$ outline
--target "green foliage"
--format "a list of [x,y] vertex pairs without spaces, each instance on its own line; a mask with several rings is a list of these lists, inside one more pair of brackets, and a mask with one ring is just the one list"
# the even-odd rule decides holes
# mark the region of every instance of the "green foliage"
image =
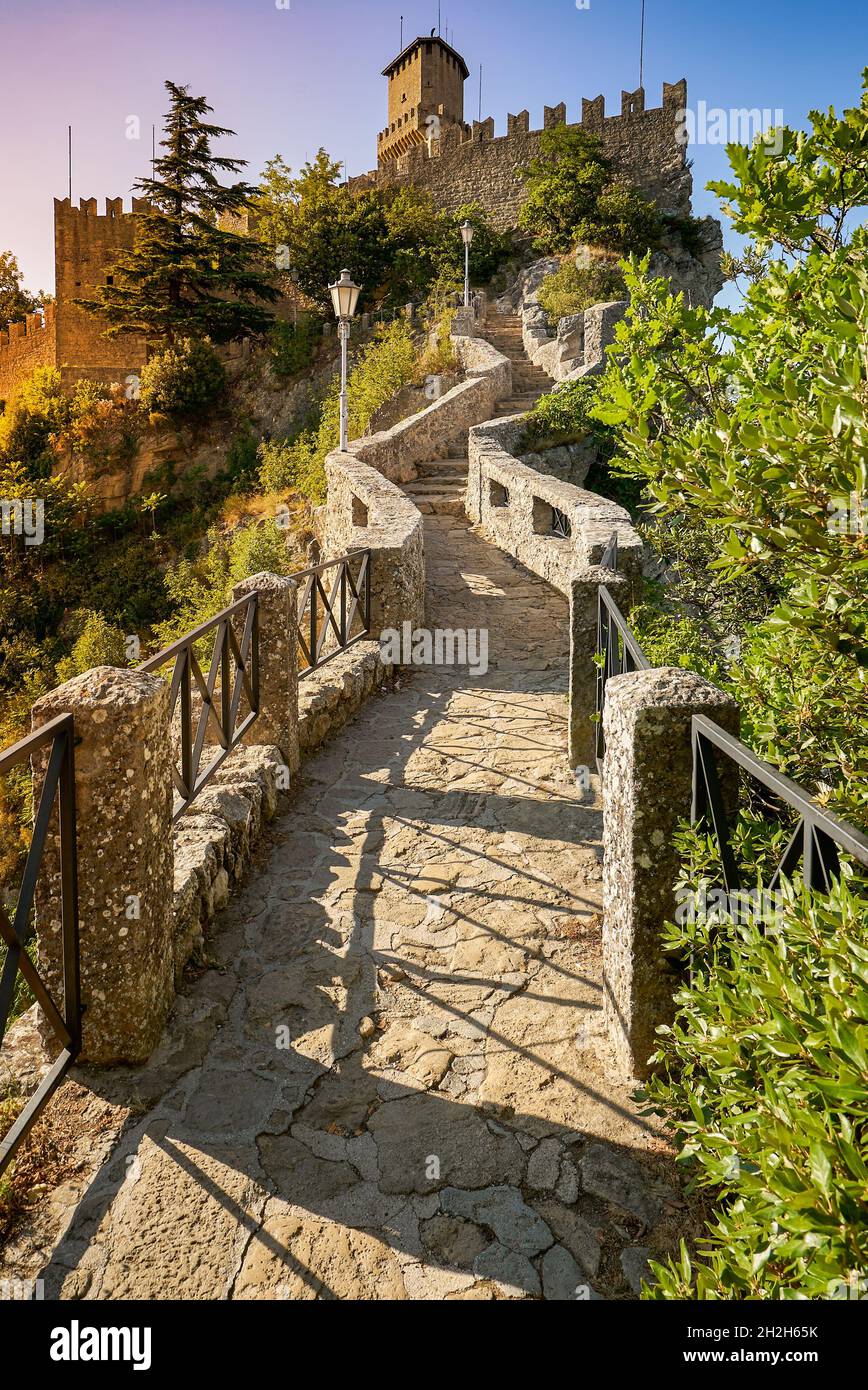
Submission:
[[333,312],[327,287],[347,265],[363,291],[360,305],[379,301],[388,306],[421,301],[448,277],[453,290],[463,283],[464,254],[459,225],[467,218],[476,228],[470,261],[471,277],[478,282],[488,280],[510,250],[511,238],[491,230],[478,204],[467,205],[450,214],[438,209],[431,194],[417,189],[367,189],[354,193],[339,183],[341,168],[321,148],[314,161],[305,164],[297,178],[278,156],[266,166],[255,203],[257,229],[280,265],[287,265],[290,277],[329,319]]
[[[777,1299],[847,1297],[839,1283],[868,1270],[868,1171],[864,1151],[868,1107],[864,1083],[868,1062],[868,916],[862,889],[846,878],[827,896],[806,892],[799,883],[787,885],[780,915],[765,922],[750,913],[696,912],[695,920],[665,929],[664,951],[691,960],[692,980],[677,996],[678,1014],[671,1029],[661,1029],[661,1075],[647,1085],[650,1103],[673,1121],[682,1144],[681,1160],[695,1184],[715,1191],[721,1205],[693,1260],[683,1247],[680,1260],[652,1266],[658,1282],[645,1296],[660,1299]],[[691,833],[684,838],[691,857],[684,885],[707,893],[712,882],[712,847]],[[756,862],[755,825],[743,818],[734,844],[741,857]]]
[[222,479],[229,483],[234,491],[241,490],[253,482],[256,476],[258,461],[258,441],[248,421],[243,421],[230,438],[227,449],[225,466],[221,475]]
[[198,414],[210,407],[225,388],[225,370],[209,339],[184,338],[177,341],[150,359],[142,369],[140,397],[144,409],[176,418]]
[[[857,790],[866,759],[850,733],[865,721],[868,606],[864,601],[868,548],[862,501],[868,489],[865,406],[868,395],[868,275],[865,232],[857,229],[848,241],[838,216],[868,184],[856,171],[854,151],[863,147],[863,169],[868,168],[868,77],[863,105],[837,122],[832,116],[812,117],[821,137],[785,137],[779,158],[761,150],[730,152],[740,182],[726,186],[742,227],[758,236],[750,281],[740,310],[692,309],[634,262],[626,270],[631,307],[618,328],[595,414],[620,432],[613,465],[642,480],[659,519],[655,530],[695,544],[701,562],[683,569],[692,576],[690,593],[713,624],[726,604],[721,595],[750,597],[743,613],[730,601],[730,621],[746,642],[738,689],[746,699],[748,725],[767,751],[777,750],[792,773],[862,823],[866,815],[865,797]],[[817,162],[804,163],[803,140],[810,141]],[[843,190],[837,212],[828,208],[833,190]],[[768,245],[784,255],[762,259]],[[808,228],[806,208],[817,221]]]
[[570,259],[558,270],[544,280],[538,292],[539,302],[554,324],[563,317],[580,313],[595,304],[623,299],[625,292],[625,280],[620,266],[605,260],[594,260],[587,266],[579,267]]
[[5,329],[8,323],[21,320],[29,313],[33,312],[40,306],[40,298],[32,295],[24,288],[22,275],[15,255],[9,250],[0,252],[0,329]]
[[239,172],[246,162],[214,154],[211,145],[235,132],[206,122],[211,109],[203,97],[191,97],[188,88],[165,82],[170,101],[161,148],[167,152],[155,160],[153,177],[140,179],[135,186],[149,207],[136,218],[134,247],[112,266],[112,283],[101,287],[95,299],[81,301],[82,307],[108,321],[108,336],[131,331],[145,335],[151,341],[173,343],[180,338],[208,336],[219,343],[266,330],[273,317],[267,306],[279,296],[264,266],[263,249],[254,239],[228,230],[220,221],[242,213],[255,189],[242,182],[223,185],[220,176]]
[[167,594],[173,609],[173,615],[154,629],[159,646],[168,645],[180,636],[207,621],[231,602],[233,586],[251,575],[266,571],[277,574],[289,574],[292,567],[291,556],[286,544],[287,534],[274,520],[237,527],[227,535],[211,528],[206,536],[205,552],[194,559],[183,559],[165,572],[164,580]]
[[269,350],[273,370],[278,377],[288,378],[304,370],[309,366],[322,333],[322,321],[314,314],[302,314],[296,323],[276,322],[269,332]]
[[127,665],[125,634],[118,628],[107,621],[102,613],[85,610],[72,615],[70,629],[79,632],[70,654],[59,661],[56,670],[57,682],[61,683],[92,668],[103,665],[122,667]]
[[580,441],[591,438],[604,453],[611,452],[611,432],[600,424],[592,413],[597,391],[597,381],[591,378],[561,383],[539,399],[526,416],[524,433],[519,445],[520,453]]
[[534,248],[543,254],[565,253],[580,241],[624,253],[643,253],[658,243],[662,226],[655,207],[622,180],[615,178],[599,139],[574,126],[560,125],[542,132],[538,154],[523,172],[527,195],[518,220],[522,230],[533,238]]
[[725,684],[728,678],[720,652],[709,646],[706,632],[700,623],[690,616],[663,610],[653,603],[641,603],[630,610],[630,625],[652,667],[675,666],[694,671],[718,685]]
[[0,464],[20,464],[31,479],[48,477],[53,461],[52,440],[71,420],[71,401],[62,391],[60,373],[56,368],[38,367],[22,386],[14,402],[0,417]]
[[[418,366],[416,344],[407,322],[397,320],[378,330],[375,340],[361,351],[348,377],[348,419],[350,440],[359,438],[366,432],[376,411],[413,378]],[[334,378],[324,399],[318,425],[304,432],[293,441],[272,441],[260,447],[260,484],[267,491],[291,486],[315,503],[323,501],[326,493],[325,458],[339,445],[339,378]]]

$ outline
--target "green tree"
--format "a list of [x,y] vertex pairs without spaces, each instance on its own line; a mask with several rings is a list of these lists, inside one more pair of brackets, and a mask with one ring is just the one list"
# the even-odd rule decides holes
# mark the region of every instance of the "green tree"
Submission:
[[33,312],[40,306],[40,298],[31,294],[24,288],[23,277],[14,254],[10,251],[0,251],[0,328],[4,328],[9,323],[23,319],[26,314]]
[[811,133],[784,131],[779,154],[768,152],[760,140],[752,148],[729,147],[735,181],[714,185],[732,211],[736,228],[753,238],[750,281],[739,309],[694,310],[634,264],[627,272],[631,306],[618,332],[595,412],[621,435],[615,465],[643,480],[660,520],[658,532],[674,527],[708,545],[704,587],[713,593],[749,583],[763,603],[747,615],[741,663],[732,673],[754,745],[857,820],[866,817],[864,728],[868,710],[868,607],[865,582],[868,569],[868,353],[868,234],[850,215],[868,206],[868,69],[861,105],[838,118],[832,113],[811,113]]
[[255,190],[241,180],[224,186],[219,178],[243,169],[245,161],[214,154],[212,144],[234,132],[204,120],[211,109],[203,97],[192,97],[188,89],[166,81],[170,104],[161,148],[167,152],[155,161],[153,177],[139,180],[135,186],[150,206],[137,217],[134,248],[113,267],[113,283],[101,287],[95,300],[82,301],[83,307],[107,319],[109,336],[135,331],[155,342],[174,342],[177,338],[207,335],[219,343],[265,330],[274,317],[267,307],[279,294],[265,270],[263,249],[255,239],[221,227],[221,219],[243,212]]

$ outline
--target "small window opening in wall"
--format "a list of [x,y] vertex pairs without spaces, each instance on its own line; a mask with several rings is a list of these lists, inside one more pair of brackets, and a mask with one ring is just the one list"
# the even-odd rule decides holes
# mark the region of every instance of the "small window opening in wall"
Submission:
[[106,276],[106,285],[113,285],[114,279],[112,275]]
[[568,517],[558,509],[542,499],[533,498],[533,532],[538,535],[566,538],[571,537],[571,525]]
[[490,480],[489,485],[489,502],[491,507],[496,508],[508,507],[509,503],[509,493],[507,488],[500,483],[494,480]]
[[352,496],[352,524],[357,527],[363,528],[368,526],[368,508],[358,497]]

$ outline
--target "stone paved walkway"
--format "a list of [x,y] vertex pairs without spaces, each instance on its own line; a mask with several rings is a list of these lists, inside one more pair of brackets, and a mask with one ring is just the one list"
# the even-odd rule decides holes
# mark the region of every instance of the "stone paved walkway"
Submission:
[[628,1296],[647,1247],[665,1243],[675,1210],[667,1149],[631,1101],[628,1089],[608,1080],[600,1032],[600,815],[573,786],[565,758],[567,610],[563,599],[450,516],[431,516],[426,531],[431,626],[489,628],[490,670],[477,678],[458,668],[415,672],[397,693],[377,696],[335,742],[304,767],[305,785],[262,849],[246,886],[224,914],[212,951],[224,968],[206,972],[180,1004],[174,1032],[135,1081],[143,1105],[156,1101],[100,1170],[45,1271],[47,1297],[224,1299],[329,1298],[354,1299]]

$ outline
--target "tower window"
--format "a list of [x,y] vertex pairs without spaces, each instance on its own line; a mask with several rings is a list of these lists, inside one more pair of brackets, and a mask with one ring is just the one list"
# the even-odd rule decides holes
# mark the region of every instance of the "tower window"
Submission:
[[113,276],[109,275],[106,279],[106,285],[113,285],[114,281]]

